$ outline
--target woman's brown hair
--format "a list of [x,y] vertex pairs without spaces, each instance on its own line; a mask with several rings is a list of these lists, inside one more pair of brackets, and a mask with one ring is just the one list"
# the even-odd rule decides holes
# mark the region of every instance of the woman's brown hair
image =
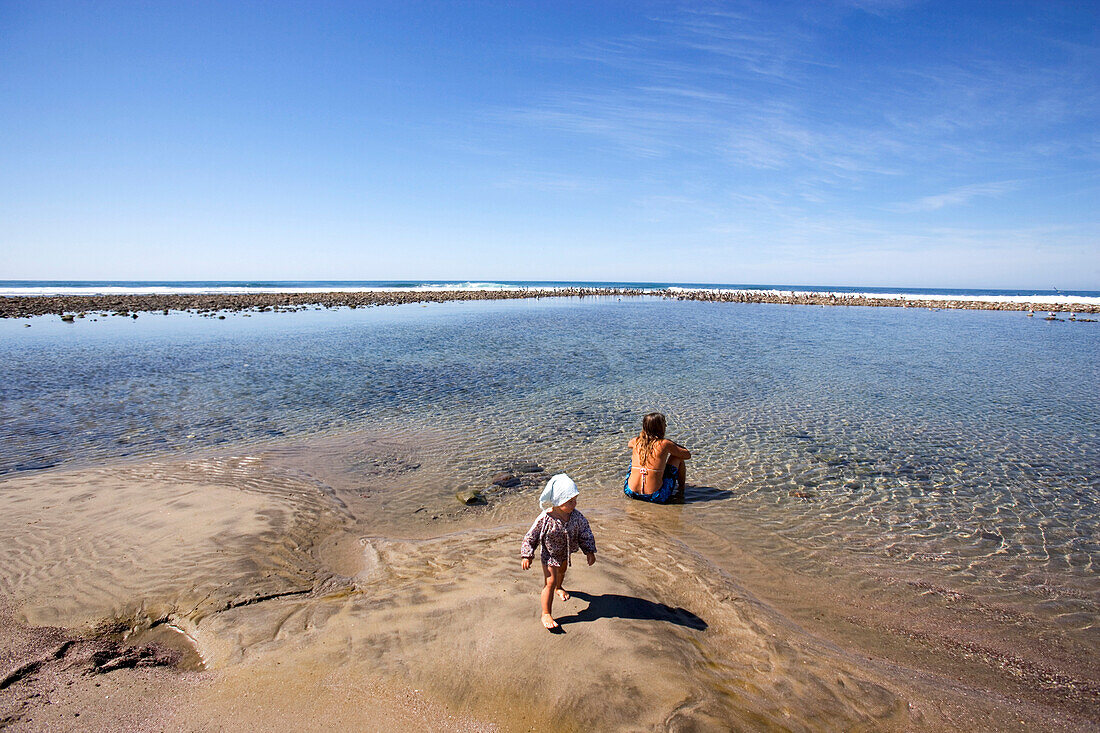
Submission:
[[664,438],[667,425],[665,416],[657,411],[644,416],[642,422],[642,430],[636,442],[639,459],[639,465],[643,467],[648,463],[651,453],[657,442]]

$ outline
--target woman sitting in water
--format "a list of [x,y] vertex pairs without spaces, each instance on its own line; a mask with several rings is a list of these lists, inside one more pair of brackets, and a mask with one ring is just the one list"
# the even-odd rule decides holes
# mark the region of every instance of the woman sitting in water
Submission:
[[632,462],[624,483],[624,493],[630,498],[658,503],[666,503],[675,496],[682,501],[686,479],[684,461],[691,458],[690,451],[665,438],[666,420],[662,413],[649,413],[643,418],[641,433],[629,442],[628,447],[632,449]]

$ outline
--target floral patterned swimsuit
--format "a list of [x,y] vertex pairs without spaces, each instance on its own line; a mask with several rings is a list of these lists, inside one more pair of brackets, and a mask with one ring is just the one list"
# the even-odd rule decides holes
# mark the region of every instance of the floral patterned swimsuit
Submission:
[[586,553],[596,553],[596,547],[593,534],[586,518],[575,509],[564,522],[546,511],[539,516],[524,537],[521,547],[521,558],[533,558],[535,548],[541,544],[541,561],[544,565],[559,567],[568,566],[569,555],[579,549]]

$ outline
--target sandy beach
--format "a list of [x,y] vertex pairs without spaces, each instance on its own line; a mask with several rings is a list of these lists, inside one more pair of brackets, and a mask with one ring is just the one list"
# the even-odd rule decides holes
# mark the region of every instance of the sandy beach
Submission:
[[[938,588],[839,569],[826,578],[782,563],[770,534],[737,526],[734,541],[709,532],[692,517],[704,511],[715,490],[700,490],[686,506],[660,507],[629,502],[612,486],[582,486],[582,508],[592,523],[599,547],[597,565],[573,567],[566,582],[574,598],[555,607],[565,633],[550,635],[538,625],[537,570],[520,571],[517,548],[548,467],[527,466],[514,485],[471,507],[445,497],[415,506],[398,490],[409,465],[428,478],[446,468],[426,446],[449,436],[426,436],[419,444],[402,437],[361,434],[159,460],[39,472],[0,481],[0,650],[0,721],[14,730],[150,730],[313,729],[349,726],[364,730],[725,730],[1089,730],[1096,723],[1100,691],[1093,648],[1049,641],[1030,631],[1028,618]],[[358,470],[366,458],[378,469],[371,475]]]

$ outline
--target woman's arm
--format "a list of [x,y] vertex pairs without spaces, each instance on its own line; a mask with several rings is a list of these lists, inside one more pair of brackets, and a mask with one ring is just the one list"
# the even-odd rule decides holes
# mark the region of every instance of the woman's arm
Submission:
[[666,452],[672,457],[684,460],[690,459],[691,455],[690,451],[680,446],[671,440],[665,439],[661,447],[662,452]]

